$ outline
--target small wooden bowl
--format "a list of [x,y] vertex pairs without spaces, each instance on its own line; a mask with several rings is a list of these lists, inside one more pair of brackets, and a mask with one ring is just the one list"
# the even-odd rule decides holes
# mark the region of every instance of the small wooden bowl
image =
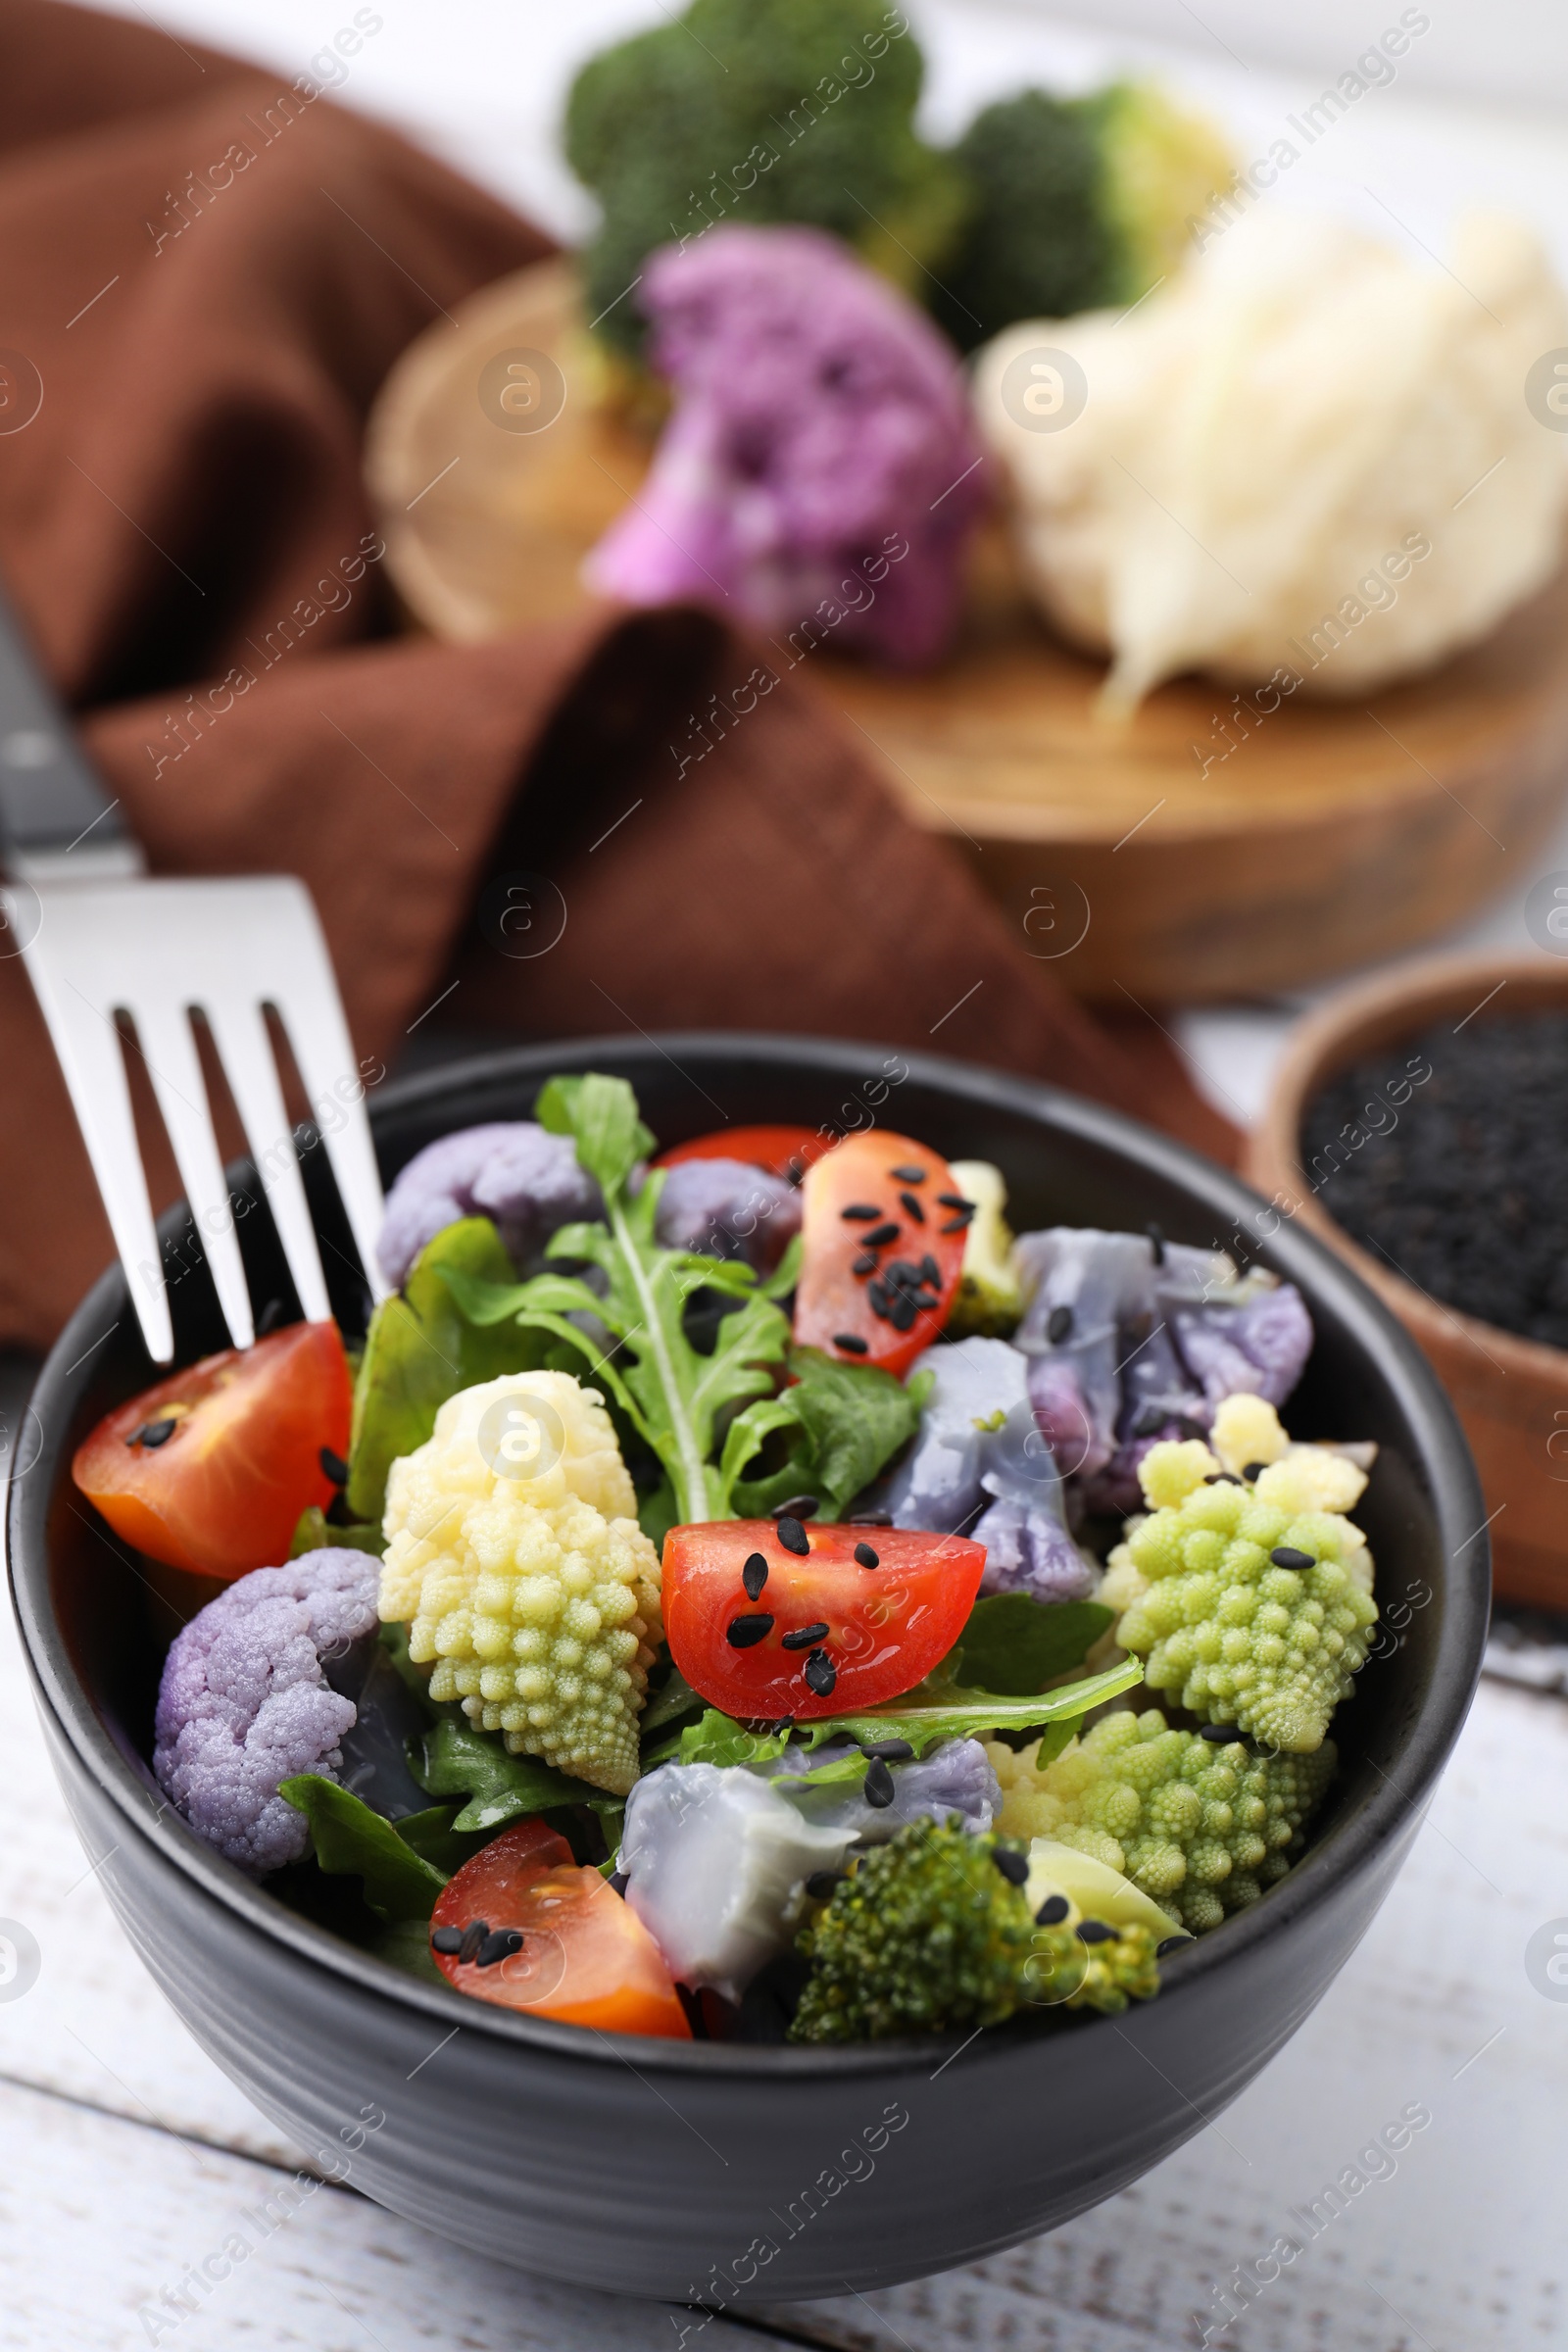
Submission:
[[[1568,572],[1508,618],[1491,639],[1421,676],[1349,700],[1254,698],[1239,718],[1230,690],[1195,676],[1162,685],[1125,726],[1106,724],[1096,709],[1105,667],[1050,634],[1030,606],[1001,516],[992,516],[973,541],[963,624],[948,660],[917,678],[877,669],[823,646],[807,660],[776,644],[777,663],[849,723],[912,823],[948,834],[1004,911],[1020,943],[1077,995],[1213,1002],[1305,985],[1438,936],[1499,888],[1556,821],[1568,770]],[[477,293],[409,346],[383,384],[368,424],[365,475],[408,615],[440,638],[464,643],[588,610],[581,560],[640,488],[653,445],[604,406],[570,262],[537,264]],[[500,430],[493,373],[542,357],[561,405]]]
[[1568,963],[1527,956],[1436,956],[1342,992],[1300,1024],[1295,1034],[1248,1150],[1246,1174],[1277,1206],[1337,1250],[1398,1315],[1438,1371],[1459,1414],[1478,1465],[1490,1513],[1495,1592],[1502,1598],[1559,1609],[1568,1608],[1568,1351],[1520,1338],[1435,1300],[1350,1238],[1328,1212],[1300,1158],[1300,1138],[1306,1110],[1327,1082],[1361,1056],[1413,1038],[1444,1019],[1457,1024],[1544,1009],[1568,1010]]

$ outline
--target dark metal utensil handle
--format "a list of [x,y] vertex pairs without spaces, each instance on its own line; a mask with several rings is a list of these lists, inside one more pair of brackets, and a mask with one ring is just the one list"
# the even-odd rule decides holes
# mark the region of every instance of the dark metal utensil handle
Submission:
[[141,854],[119,808],[88,760],[69,719],[44,677],[5,593],[0,590],[0,863],[14,880],[95,878],[142,871]]

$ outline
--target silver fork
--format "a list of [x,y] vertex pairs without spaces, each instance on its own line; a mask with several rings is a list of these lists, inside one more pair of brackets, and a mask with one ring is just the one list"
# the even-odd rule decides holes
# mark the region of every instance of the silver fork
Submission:
[[175,1352],[167,1282],[137,1140],[118,1018],[131,1020],[234,1346],[255,1341],[253,1310],[190,1016],[204,1015],[264,1187],[306,1319],[327,1320],[332,1312],[265,1013],[279,1018],[311,1101],[372,1298],[386,1295],[374,1254],[383,1202],[359,1068],[312,896],[295,876],[148,880],[141,852],[87,760],[2,597],[0,601],[0,849],[10,885],[0,889],[0,954],[22,954],[67,1082],[149,1354],[164,1363]]

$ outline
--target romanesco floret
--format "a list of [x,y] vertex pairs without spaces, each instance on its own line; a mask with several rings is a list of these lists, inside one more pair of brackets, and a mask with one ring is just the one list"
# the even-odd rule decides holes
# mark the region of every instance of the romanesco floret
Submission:
[[1364,1542],[1342,1515],[1313,1506],[1315,1495],[1331,1490],[1307,1454],[1339,1466],[1341,1458],[1304,1447],[1262,1471],[1252,1489],[1232,1482],[1210,1483],[1196,1458],[1207,1449],[1189,1443],[1153,1446],[1139,1471],[1153,1510],[1127,1538],[1126,1553],[1148,1587],[1127,1605],[1115,1631],[1122,1649],[1145,1658],[1147,1682],[1203,1720],[1236,1726],[1269,1747],[1305,1754],[1317,1749],[1366,1655],[1377,1609],[1352,1560]]
[[1024,1892],[992,1859],[1001,1842],[993,1836],[973,1837],[958,1826],[913,1823],[860,1859],[797,1946],[813,1964],[790,2032],[795,2041],[845,2042],[1000,2023],[1032,1995],[1025,1975],[1037,1931]]
[[458,1393],[441,1407],[430,1441],[393,1464],[389,1478],[379,1607],[383,1621],[410,1623],[410,1657],[434,1663],[429,1689],[436,1701],[460,1699],[472,1721],[505,1735],[506,1744],[619,1794],[630,1790],[639,1767],[637,1722],[661,1627],[659,1555],[636,1522],[636,1496],[601,1396],[564,1373],[537,1371],[512,1375]]
[[1126,2009],[1131,1999],[1152,1999],[1160,1989],[1156,1954],[1158,1938],[1149,1928],[1135,1924],[1125,1925],[1100,1940],[1086,1942],[1080,1936],[1076,1918],[1058,1925],[1035,1928],[1032,1956],[1026,1970],[1027,1999],[1037,2004],[1116,2014]]
[[999,1826],[1007,1836],[1054,1838],[1095,1856],[1132,1880],[1180,1925],[1197,1934],[1216,1927],[1227,1914],[1249,1905],[1289,1869],[1293,1846],[1332,1777],[1338,1757],[1331,1741],[1309,1756],[1253,1756],[1240,1740],[1220,1746],[1190,1731],[1171,1729],[1157,1710],[1108,1714],[1041,1772],[1035,1769],[1037,1750],[989,1751],[1004,1789]]

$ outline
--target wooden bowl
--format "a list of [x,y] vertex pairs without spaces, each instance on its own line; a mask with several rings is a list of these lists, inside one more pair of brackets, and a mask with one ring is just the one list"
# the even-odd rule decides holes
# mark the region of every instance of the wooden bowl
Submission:
[[1568,1012],[1568,964],[1541,957],[1437,956],[1344,991],[1298,1026],[1278,1071],[1267,1105],[1249,1145],[1246,1173],[1279,1209],[1334,1247],[1397,1314],[1427,1354],[1457,1409],[1479,1468],[1491,1520],[1495,1592],[1504,1598],[1560,1609],[1568,1608],[1568,1351],[1518,1337],[1439,1302],[1351,1239],[1328,1212],[1300,1158],[1299,1141],[1306,1110],[1325,1083],[1362,1056],[1412,1038],[1444,1019],[1458,1023],[1549,1008]]
[[[1025,596],[1001,520],[976,534],[964,628],[942,666],[913,679],[819,650],[798,660],[782,645],[777,659],[852,724],[912,822],[949,834],[1019,927],[1026,946],[1081,995],[1213,1001],[1300,986],[1423,942],[1487,899],[1547,834],[1568,780],[1568,577],[1515,614],[1491,641],[1430,674],[1363,701],[1290,700],[1240,717],[1230,690],[1199,678],[1164,685],[1127,725],[1106,723],[1094,709],[1104,667],[1051,636]],[[641,484],[652,442],[607,413],[569,262],[555,260],[499,280],[416,340],[387,378],[368,422],[366,468],[396,585],[413,619],[437,635],[462,642],[584,611],[581,560]],[[565,404],[543,430],[497,422],[496,369],[531,351],[553,363]]]

